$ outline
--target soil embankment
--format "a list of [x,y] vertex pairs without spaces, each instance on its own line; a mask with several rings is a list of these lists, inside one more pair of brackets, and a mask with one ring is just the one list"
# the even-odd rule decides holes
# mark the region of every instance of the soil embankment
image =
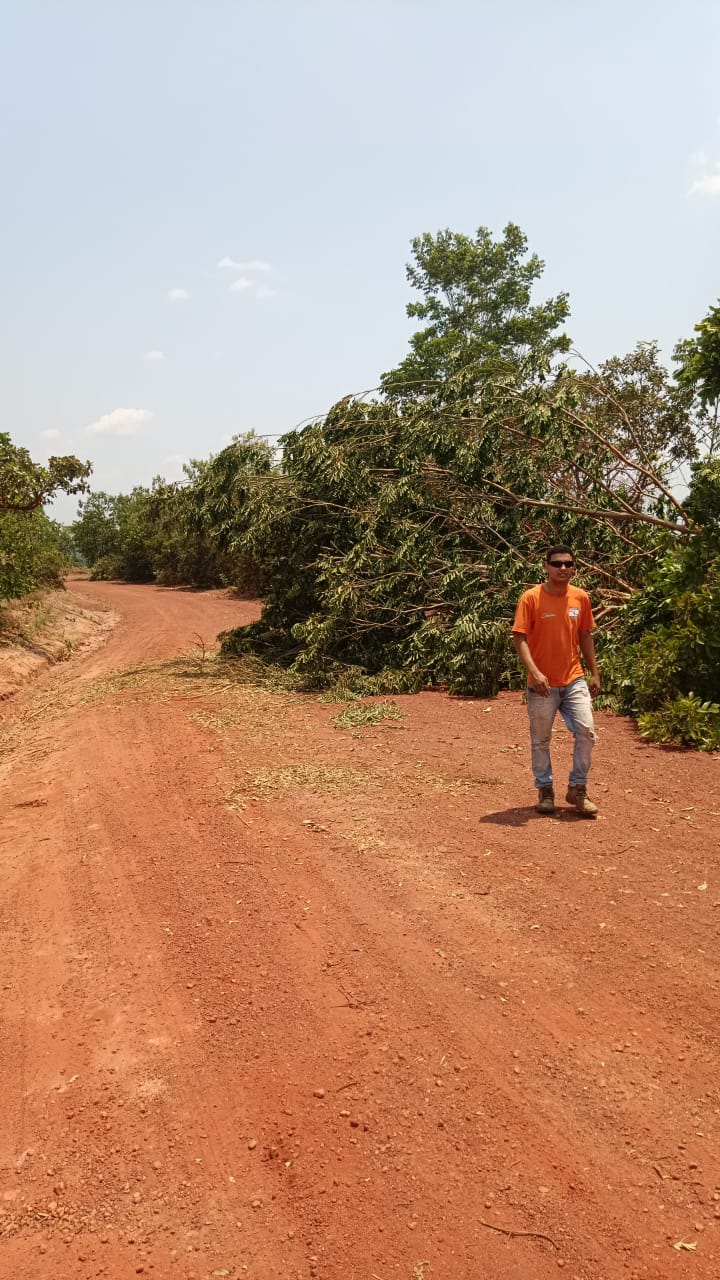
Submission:
[[0,702],[12,697],[23,685],[37,677],[47,666],[66,661],[80,650],[84,650],[94,643],[102,643],[107,633],[117,621],[117,615],[108,607],[93,600],[81,604],[78,596],[62,590],[41,591],[18,601],[4,602],[0,614]]

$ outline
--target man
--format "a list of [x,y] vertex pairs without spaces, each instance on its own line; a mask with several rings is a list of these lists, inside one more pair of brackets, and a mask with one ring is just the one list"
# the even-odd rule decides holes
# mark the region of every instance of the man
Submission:
[[[532,766],[539,795],[536,807],[541,814],[553,814],[555,803],[550,747],[552,726],[558,710],[574,738],[574,753],[566,799],[582,817],[594,817],[598,808],[587,796],[587,780],[595,737],[591,699],[599,693],[601,685],[592,635],[594,624],[590,600],[586,592],[569,584],[575,569],[573,553],[566,545],[549,547],[546,557],[546,582],[525,592],[519,601],[512,630],[515,649],[528,674],[529,680],[527,695],[532,753]],[[589,671],[589,685],[585,678],[580,652]]]

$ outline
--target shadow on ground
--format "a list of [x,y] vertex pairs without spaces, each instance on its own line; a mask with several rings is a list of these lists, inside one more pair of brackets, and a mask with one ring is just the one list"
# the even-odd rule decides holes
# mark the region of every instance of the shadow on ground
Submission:
[[484,824],[498,825],[512,827],[520,827],[535,821],[542,823],[554,820],[588,821],[571,808],[558,808],[553,815],[538,813],[533,805],[526,807],[514,807],[484,815],[479,821]]

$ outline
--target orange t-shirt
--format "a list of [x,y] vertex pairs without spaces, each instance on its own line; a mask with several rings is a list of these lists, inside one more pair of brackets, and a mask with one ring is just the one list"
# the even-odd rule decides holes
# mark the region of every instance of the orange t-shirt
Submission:
[[554,595],[548,592],[542,584],[524,592],[518,603],[512,631],[526,636],[533,661],[547,678],[551,686],[565,686],[584,675],[578,648],[580,632],[592,631],[595,627],[589,595],[584,591],[569,584],[563,595]]

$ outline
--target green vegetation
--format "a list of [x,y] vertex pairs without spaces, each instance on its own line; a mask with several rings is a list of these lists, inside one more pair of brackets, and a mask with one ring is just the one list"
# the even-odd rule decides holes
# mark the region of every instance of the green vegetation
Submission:
[[570,348],[569,338],[559,330],[569,315],[568,296],[564,293],[539,305],[531,305],[532,288],[541,276],[545,265],[536,255],[528,256],[527,240],[519,227],[510,223],[496,243],[488,229],[480,226],[474,238],[444,230],[435,236],[426,233],[412,241],[413,261],[406,270],[408,281],[423,297],[407,306],[408,316],[430,322],[410,339],[410,352],[397,368],[383,375],[382,390],[397,398],[415,397],[434,385],[445,383],[457,372],[470,367],[496,374],[503,369],[514,372],[523,360],[539,373],[552,359]]
[[653,741],[695,746],[702,749],[720,749],[720,723],[717,704],[720,700],[720,458],[710,458],[694,464],[691,487],[684,506],[693,523],[693,536],[682,540],[662,539],[642,585],[621,612],[608,644],[607,662],[615,695],[614,706],[638,718],[642,735]]
[[272,466],[272,448],[251,432],[236,437],[226,449],[204,461],[193,461],[185,466],[185,481],[170,484],[157,477],[150,488],[137,487],[128,495],[113,496],[101,491],[90,494],[79,506],[78,520],[73,527],[74,542],[92,570],[92,577],[144,582],[154,580],[164,585],[188,584],[197,587],[234,586],[248,594],[258,595],[263,586],[255,563],[247,550],[237,544],[237,513],[245,506],[251,484],[260,476],[270,473]]
[[484,226],[471,238],[448,230],[414,239],[407,279],[418,293],[407,312],[420,322],[405,359],[384,375],[375,394],[342,399],[322,418],[281,437],[281,458],[251,431],[214,456],[189,464],[179,485],[158,480],[127,495],[91,494],[83,500],[73,532],[76,546],[96,575],[193,586],[232,585],[264,597],[261,620],[221,637],[223,653],[263,664],[290,688],[324,690],[343,701],[443,685],[456,694],[489,696],[521,679],[508,631],[518,594],[538,579],[547,544],[562,541],[575,548],[579,584],[590,590],[597,618],[607,706],[632,714],[648,739],[707,748],[718,746],[720,582],[720,307],[714,307],[674,352],[674,375],[664,367],[657,344],[645,341],[593,368],[570,351],[568,295],[534,301],[544,268],[518,227],[510,223],[497,241]]
[[[537,578],[547,543],[567,540],[576,550],[580,583],[590,589],[615,677],[610,688],[617,701],[638,679],[621,661],[623,647],[631,646],[632,610],[662,566],[695,556],[705,576],[715,478],[709,458],[714,448],[713,415],[692,382],[674,380],[662,366],[657,345],[643,342],[627,354],[581,372],[554,360],[569,344],[559,329],[568,309],[563,298],[532,308],[528,284],[538,279],[543,265],[532,257],[522,277],[525,241],[510,227],[496,247],[482,228],[473,243],[447,233],[415,242],[416,262],[409,275],[425,295],[409,312],[433,323],[413,338],[409,360],[386,377],[376,399],[340,401],[323,420],[283,437],[283,468],[254,487],[238,520],[239,539],[262,563],[268,582],[262,620],[222,638],[225,653],[257,653],[288,668],[300,687],[384,694],[444,683],[454,693],[490,696],[519,677],[507,634],[517,596]],[[680,467],[694,468],[689,498],[675,496]]]
[[75,558],[73,542],[67,530],[47,517],[42,508],[59,490],[73,495],[86,489],[91,466],[71,456],[50,458],[46,467],[33,462],[27,450],[13,444],[8,434],[0,432],[0,600],[21,597],[39,586],[59,585],[62,574]]

